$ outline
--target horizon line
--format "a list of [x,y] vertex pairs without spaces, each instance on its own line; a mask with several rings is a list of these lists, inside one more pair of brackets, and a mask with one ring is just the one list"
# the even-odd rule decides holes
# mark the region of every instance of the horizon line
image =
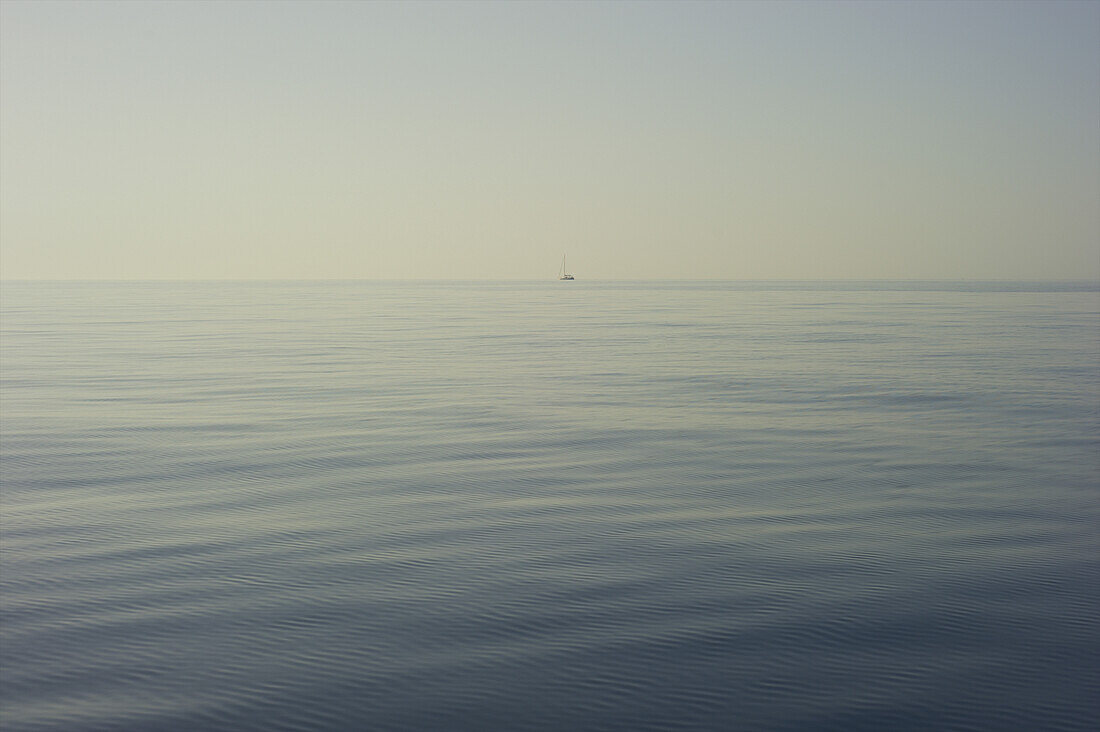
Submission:
[[[442,283],[469,282],[499,283],[551,282],[560,281],[555,278],[504,278],[364,277],[148,277],[141,278],[80,277],[0,277],[0,282],[226,282],[434,282]],[[954,283],[971,282],[1006,283],[1088,283],[1100,285],[1099,277],[1029,279],[1023,278],[947,277],[918,278],[900,277],[826,278],[797,278],[793,277],[773,278],[605,278],[595,277],[574,280],[578,282],[705,282],[713,283],[730,282],[790,283],[795,282],[948,282]]]

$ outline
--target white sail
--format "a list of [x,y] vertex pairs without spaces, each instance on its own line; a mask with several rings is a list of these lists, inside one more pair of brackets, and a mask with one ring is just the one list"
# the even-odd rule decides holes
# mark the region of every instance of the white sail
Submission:
[[558,280],[575,280],[574,276],[566,272],[566,261],[564,253],[563,256],[562,263],[559,272]]

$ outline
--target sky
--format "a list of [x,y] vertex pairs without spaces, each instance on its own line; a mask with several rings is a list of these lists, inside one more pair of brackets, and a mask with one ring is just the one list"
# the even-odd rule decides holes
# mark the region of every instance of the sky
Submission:
[[553,279],[564,254],[577,279],[1100,279],[1100,2],[404,2],[4,2],[0,3],[0,277],[11,279]]

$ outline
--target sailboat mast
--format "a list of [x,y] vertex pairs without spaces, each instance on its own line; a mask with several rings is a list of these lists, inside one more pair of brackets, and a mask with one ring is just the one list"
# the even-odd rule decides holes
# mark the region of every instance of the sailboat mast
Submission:
[[574,279],[572,275],[568,274],[566,267],[566,257],[563,253],[563,257],[561,267],[559,271],[559,280],[570,280]]

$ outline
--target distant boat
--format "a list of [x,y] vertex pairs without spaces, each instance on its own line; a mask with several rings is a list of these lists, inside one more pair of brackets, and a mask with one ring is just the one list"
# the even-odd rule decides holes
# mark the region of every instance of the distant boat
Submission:
[[575,279],[573,275],[566,272],[566,267],[565,256],[564,254],[561,266],[559,270],[559,280],[569,280],[571,281]]

